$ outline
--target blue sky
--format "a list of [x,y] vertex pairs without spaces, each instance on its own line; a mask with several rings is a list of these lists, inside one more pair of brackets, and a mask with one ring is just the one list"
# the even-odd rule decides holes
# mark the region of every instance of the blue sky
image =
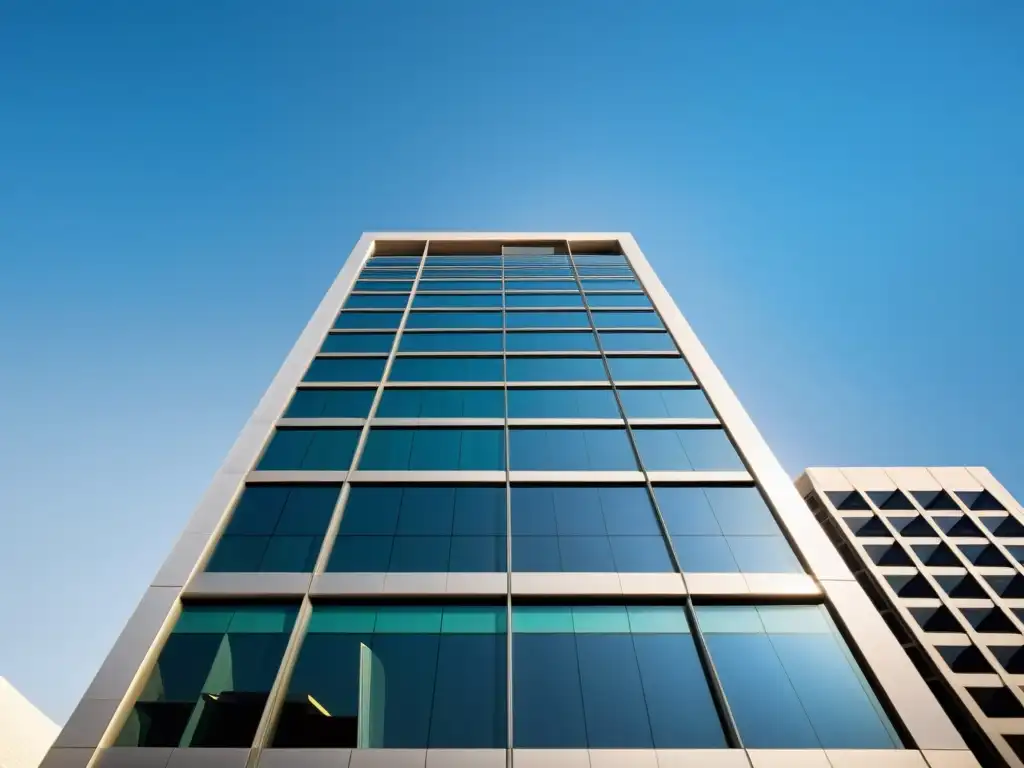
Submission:
[[235,437],[360,232],[381,229],[631,230],[784,465],[794,475],[806,465],[982,464],[1023,497],[1021,255],[1024,244],[1024,4],[917,0],[882,3],[787,2],[374,2],[64,3],[53,0],[0,6],[0,424],[0,617],[0,671],[58,722],[70,713]]

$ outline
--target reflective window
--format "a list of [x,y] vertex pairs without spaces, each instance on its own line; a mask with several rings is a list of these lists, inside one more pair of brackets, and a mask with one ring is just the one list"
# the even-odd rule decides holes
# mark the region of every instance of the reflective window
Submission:
[[443,471],[466,470],[505,470],[504,435],[503,429],[485,428],[477,429],[439,428],[405,429],[393,428],[372,428],[359,465],[359,470],[430,470]]
[[408,279],[410,281],[416,277],[417,272],[417,268],[364,268],[360,274],[360,279]]
[[409,316],[406,326],[407,329],[430,329],[463,328],[502,329],[502,312],[424,312],[412,311]]
[[727,744],[681,607],[639,606],[534,607],[520,606],[513,609],[513,658],[514,746],[524,748],[722,748]]
[[501,353],[503,342],[501,331],[493,332],[433,333],[404,333],[399,346],[399,352],[463,352],[476,351]]
[[394,360],[390,374],[390,381],[408,382],[421,381],[425,382],[458,381],[495,381],[499,382],[503,380],[503,361],[501,357],[399,357]]
[[156,664],[115,742],[115,746],[146,747],[249,747],[252,743],[294,623],[298,607],[270,605],[240,607],[227,605],[186,605],[160,653]]
[[575,280],[568,279],[566,280],[505,280],[505,288],[507,292],[526,291],[572,291],[578,293],[578,287]]
[[313,382],[376,382],[381,380],[386,362],[386,356],[370,358],[314,358],[302,381]]
[[604,352],[678,351],[670,335],[664,332],[628,332],[604,331],[599,334]]
[[522,382],[527,381],[598,381],[608,382],[602,358],[595,356],[591,357],[509,357],[506,361],[508,381]]
[[598,329],[617,328],[665,328],[657,314],[653,312],[630,312],[594,311],[593,316],[595,325]]
[[504,748],[506,744],[506,610],[504,606],[318,606],[314,608],[290,683],[272,746],[277,747],[372,748]]
[[496,291],[500,292],[502,288],[501,282],[497,280],[492,281],[472,280],[450,280],[446,281],[430,280],[421,280],[417,289],[418,293],[424,292],[443,291]]
[[334,329],[398,329],[402,316],[402,312],[356,312],[346,311],[340,313],[334,324]]
[[462,267],[501,267],[502,259],[500,255],[480,255],[476,256],[458,255],[429,255],[425,266],[430,267],[459,266]]
[[643,294],[630,294],[592,293],[587,293],[587,300],[588,306],[595,308],[624,307],[651,307],[652,305],[649,298]]
[[581,282],[584,290],[588,292],[597,291],[638,291],[642,290],[640,283],[634,279],[583,279]]
[[666,572],[674,570],[646,490],[642,487],[591,486],[587,487],[543,486],[518,486],[512,488],[512,558],[514,571],[559,572]]
[[412,389],[385,389],[376,413],[378,418],[504,418],[505,408],[505,397],[503,389]]
[[479,307],[500,308],[502,304],[502,294],[429,294],[417,293],[412,304],[417,308],[448,307]]
[[681,429],[634,427],[633,434],[642,460],[648,471],[728,470],[743,470],[744,466],[724,431],[720,429]]
[[401,292],[408,293],[412,287],[412,281],[400,281],[396,280],[388,281],[383,281],[360,279],[355,284],[353,290],[361,292]]
[[206,567],[207,572],[312,572],[329,522],[340,492],[340,486],[322,485],[275,485],[247,486],[233,511],[227,527]]
[[583,307],[582,295],[565,293],[529,294],[510,293],[505,296],[508,308],[518,308]]
[[391,351],[396,336],[392,333],[345,333],[343,334],[329,334],[324,341],[320,351],[324,353],[386,353]]
[[506,349],[510,352],[538,351],[597,351],[597,345],[593,334],[590,330],[575,332],[514,332],[506,334]]
[[279,429],[275,432],[258,465],[257,470],[348,471],[361,430],[357,428]]
[[636,461],[625,430],[612,428],[515,428],[510,429],[510,465],[512,470],[612,471],[619,470],[637,470]]
[[328,565],[328,571],[361,572],[502,572],[506,571],[506,492],[504,486],[353,486],[345,506],[339,531]]
[[519,267],[511,265],[507,265],[504,274],[506,279],[528,278],[535,277],[570,278],[574,276],[570,267]]
[[619,410],[612,390],[603,388],[577,389],[542,389],[510,388],[507,393],[508,401],[508,414],[510,418],[620,418]]
[[506,312],[506,324],[508,329],[542,328],[590,328],[590,323],[585,312],[564,311],[566,312]]
[[573,255],[574,263],[578,266],[596,266],[605,265],[616,266],[629,264],[625,255],[620,254],[577,254]]
[[617,381],[693,381],[693,375],[685,361],[682,357],[609,357],[608,360],[613,379]]
[[634,273],[630,267],[595,267],[585,266],[577,264],[576,271],[582,277],[631,277]]
[[368,415],[375,393],[374,389],[300,389],[296,391],[284,416],[288,418],[364,418]]
[[343,306],[346,309],[379,309],[404,308],[408,301],[408,294],[397,295],[381,294],[350,294]]
[[418,266],[421,260],[421,256],[418,255],[414,256],[390,256],[370,257],[364,266],[366,268],[389,267],[399,267]]
[[666,389],[642,388],[640,389],[619,389],[618,392],[627,418],[713,418],[715,414],[701,389]]
[[502,276],[502,272],[500,268],[436,268],[428,266],[423,270],[421,280],[434,279],[479,279],[500,280]]
[[822,606],[698,606],[697,616],[743,742],[748,748],[889,749],[903,746],[834,624]]

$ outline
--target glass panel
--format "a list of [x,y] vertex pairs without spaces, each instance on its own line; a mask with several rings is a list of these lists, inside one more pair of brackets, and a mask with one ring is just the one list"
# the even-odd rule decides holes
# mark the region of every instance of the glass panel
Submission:
[[508,381],[608,381],[602,359],[596,356],[575,358],[569,357],[511,357],[506,360]]
[[408,329],[482,328],[502,329],[502,312],[422,312],[412,311],[409,316],[406,327]]
[[591,748],[625,748],[652,749],[653,744],[644,695],[632,637],[627,634],[577,634],[576,639],[580,677],[582,688],[587,737],[587,745]]
[[569,279],[565,280],[512,280],[506,279],[505,284],[505,290],[509,292],[522,291],[573,291],[578,293],[579,289],[577,283],[573,280]]
[[431,352],[444,351],[465,352],[469,351],[494,352],[501,353],[503,341],[501,332],[488,332],[476,333],[472,332],[454,333],[403,333],[398,352]]
[[581,295],[577,293],[546,293],[531,294],[525,293],[507,293],[506,298],[506,305],[510,308],[532,308],[565,307],[574,308],[583,306],[583,300]]
[[587,389],[530,389],[512,388],[507,391],[508,405],[508,414],[510,418],[620,418],[619,410],[612,390],[599,388]]
[[703,392],[698,389],[619,389],[618,391],[626,416],[630,418],[714,418],[715,415]]
[[295,393],[285,414],[285,418],[364,418],[368,415],[375,393],[375,389],[299,389]]
[[500,308],[502,304],[502,294],[427,294],[417,293],[412,304],[417,308],[448,307],[489,307]]
[[418,270],[414,268],[364,268],[360,274],[360,279],[406,279],[411,280],[415,278]]
[[618,265],[626,265],[628,262],[625,255],[619,254],[581,254],[577,253],[573,255],[573,260],[576,266]]
[[376,294],[350,294],[343,306],[344,309],[379,309],[404,308],[408,301],[408,294],[398,295]]
[[626,432],[619,429],[548,429],[512,428],[510,436],[511,452],[511,469],[518,470],[609,471],[638,469]]
[[386,389],[376,412],[378,418],[503,418],[505,410],[504,393],[502,389]]
[[506,317],[506,324],[509,329],[544,328],[591,328],[586,312],[577,312],[567,311],[565,312],[507,312]]
[[514,735],[514,746],[524,748],[583,748],[588,746],[575,636],[571,634],[517,634],[513,636]]
[[587,293],[587,305],[594,308],[625,307],[651,307],[652,305],[649,298],[644,294],[619,294]]
[[545,277],[561,277],[570,278],[574,275],[569,267],[519,267],[511,265],[506,265],[505,274],[506,281],[510,278]]
[[343,334],[331,334],[327,336],[320,351],[324,353],[386,353],[391,351],[395,337],[394,333],[380,334],[350,333]]
[[597,351],[597,345],[593,333],[589,331],[580,331],[576,332],[515,332],[506,334],[506,347],[509,352],[538,351]]
[[688,366],[682,357],[609,357],[608,361],[614,381],[693,381],[693,375]]
[[382,376],[386,362],[386,357],[374,358],[314,358],[302,381],[313,382],[379,382]]
[[595,325],[598,329],[617,328],[665,328],[657,314],[653,312],[630,312],[594,311],[593,316]]
[[429,357],[407,358],[399,357],[394,360],[389,380],[402,382],[479,381],[503,381],[503,360],[499,357]]
[[359,465],[359,470],[501,470],[505,469],[504,450],[504,431],[500,429],[464,429],[442,428],[407,429],[373,428],[369,434],[363,455]]
[[638,291],[642,290],[640,283],[634,279],[583,279],[581,282],[584,290],[588,292],[597,291]]
[[474,278],[493,279],[500,280],[502,273],[500,269],[482,268],[435,268],[428,266],[424,270],[421,279],[441,279],[464,278]]
[[185,605],[175,628],[166,642],[151,674],[115,742],[116,746],[153,747],[250,747],[293,626],[296,608],[275,606],[253,607],[238,611],[231,606],[193,608]]
[[421,280],[417,289],[417,293],[440,291],[495,291],[500,292],[503,284],[498,280],[489,281],[485,280]]
[[418,266],[422,258],[418,255],[416,256],[390,256],[370,257],[364,266],[365,268],[388,267],[397,267]]
[[257,470],[269,470],[348,471],[360,433],[358,428],[343,429],[277,429],[257,466]]
[[724,470],[743,470],[743,464],[724,431],[720,429],[670,429],[635,427],[633,433],[641,458],[648,471]]
[[408,293],[412,287],[412,281],[400,281],[396,280],[388,281],[384,281],[361,279],[355,283],[353,290],[361,292],[403,292]]
[[669,351],[678,351],[669,333],[627,332],[612,332],[606,331],[600,333],[601,344],[605,352]]
[[500,255],[459,256],[447,255],[430,255],[427,260],[426,267],[460,266],[481,267],[500,267],[502,263],[502,259]]
[[398,329],[402,316],[402,312],[356,312],[346,311],[340,313],[333,326],[336,329]]
[[615,277],[619,276],[628,277],[633,275],[633,271],[628,267],[590,267],[577,264],[576,269],[578,273],[581,277]]

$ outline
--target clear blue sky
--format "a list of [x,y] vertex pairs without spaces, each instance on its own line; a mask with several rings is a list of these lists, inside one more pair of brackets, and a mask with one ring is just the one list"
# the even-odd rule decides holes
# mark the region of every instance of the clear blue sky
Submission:
[[983,464],[1024,497],[1020,289],[1024,240],[1024,3],[927,0],[851,4],[816,0],[693,2],[287,2],[40,2],[0,4],[0,521],[0,672],[61,723],[70,713],[235,437],[360,232],[377,229],[631,230],[791,475],[808,465]]

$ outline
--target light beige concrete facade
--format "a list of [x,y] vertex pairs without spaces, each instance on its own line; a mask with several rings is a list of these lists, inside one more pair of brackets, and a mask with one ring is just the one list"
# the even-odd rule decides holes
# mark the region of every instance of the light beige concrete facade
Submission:
[[30,702],[5,678],[0,677],[0,768],[38,768],[59,733],[60,728]]

